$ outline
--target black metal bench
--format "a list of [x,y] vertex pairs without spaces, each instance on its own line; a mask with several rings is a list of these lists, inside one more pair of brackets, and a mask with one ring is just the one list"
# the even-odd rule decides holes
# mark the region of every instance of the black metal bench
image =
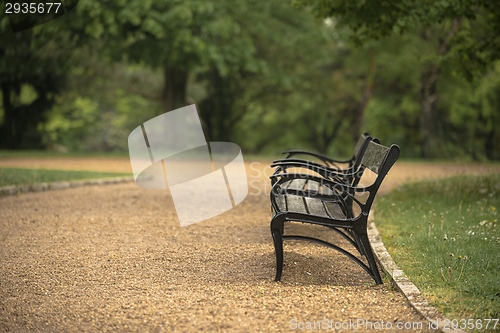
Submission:
[[[370,186],[353,185],[345,181],[336,181],[327,177],[296,173],[279,172],[271,176],[273,184],[270,196],[273,215],[271,222],[271,231],[274,243],[277,264],[275,281],[279,281],[282,275],[283,259],[283,240],[292,239],[313,241],[330,247],[344,254],[362,267],[378,284],[382,282],[367,235],[367,219],[376,194],[384,178],[399,156],[400,150],[396,144],[388,148],[370,140],[360,162],[359,169],[355,171],[358,175],[368,172],[377,176]],[[336,245],[320,239],[306,236],[284,234],[284,226],[285,222],[299,222],[325,226],[341,235],[367,260],[368,265],[352,253]]]

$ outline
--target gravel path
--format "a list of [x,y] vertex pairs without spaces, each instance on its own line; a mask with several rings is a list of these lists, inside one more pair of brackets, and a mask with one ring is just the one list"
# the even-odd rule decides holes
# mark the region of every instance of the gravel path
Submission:
[[[172,201],[168,191],[141,190],[134,183],[103,186],[95,186],[0,197],[0,331],[53,331],[57,332],[94,331],[194,332],[199,331],[270,332],[287,331],[307,322],[322,321],[323,329],[330,319],[339,328],[344,322],[344,329],[329,329],[325,331],[347,332],[353,330],[346,327],[350,320],[370,321],[374,331],[392,331],[376,325],[391,323],[394,327],[399,322],[423,322],[422,329],[406,331],[432,332],[428,325],[409,305],[402,295],[392,289],[390,282],[378,287],[363,270],[343,256],[330,249],[301,242],[285,243],[285,265],[282,283],[274,283],[275,257],[269,230],[270,215],[268,197],[263,189],[266,183],[263,165],[249,165],[250,194],[244,202],[228,212],[206,221],[183,228],[179,227]],[[428,171],[416,172],[422,165],[403,164],[389,177],[385,191],[406,179],[424,177]],[[468,167],[447,165],[438,169],[444,174],[465,172]],[[74,161],[77,169],[87,169],[84,159]],[[125,169],[127,161],[118,161],[112,172],[120,165]],[[366,331],[366,323],[354,330],[361,332]],[[430,170],[435,177],[437,170]],[[492,167],[484,167],[483,172]]]

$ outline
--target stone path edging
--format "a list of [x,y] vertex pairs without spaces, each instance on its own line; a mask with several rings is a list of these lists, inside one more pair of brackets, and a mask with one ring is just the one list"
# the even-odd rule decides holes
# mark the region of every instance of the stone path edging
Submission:
[[134,177],[116,177],[114,178],[92,179],[75,181],[59,182],[41,183],[37,183],[29,185],[16,185],[0,187],[0,196],[5,195],[15,195],[23,193],[34,192],[38,192],[52,190],[59,190],[78,187],[96,185],[105,185],[132,182]]
[[383,269],[391,278],[399,290],[405,295],[412,307],[431,323],[437,324],[435,328],[440,332],[449,333],[465,333],[465,331],[458,329],[444,329],[445,325],[451,326],[449,319],[444,318],[440,312],[435,308],[429,305],[428,301],[422,296],[419,290],[409,279],[399,267],[395,263],[385,247],[374,222],[373,208],[368,220],[368,234],[374,253]]

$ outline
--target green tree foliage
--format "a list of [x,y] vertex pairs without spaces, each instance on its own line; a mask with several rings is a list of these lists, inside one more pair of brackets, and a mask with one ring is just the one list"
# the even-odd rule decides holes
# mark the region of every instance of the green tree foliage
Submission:
[[[258,151],[273,142],[267,134],[279,129],[288,138],[285,128],[277,122],[266,128],[257,126],[259,135],[255,135],[257,130],[242,131],[241,125],[253,117],[248,115],[254,113],[259,114],[260,110],[284,112],[293,117],[293,113],[303,114],[300,104],[291,104],[291,100],[307,100],[313,98],[306,93],[319,90],[317,62],[323,62],[330,56],[325,48],[328,38],[320,21],[316,20],[308,13],[294,9],[283,1],[274,0],[267,2],[240,1],[236,2],[219,1],[214,3],[158,1],[132,9],[133,14],[122,3],[104,4],[88,2],[83,6],[78,6],[76,12],[82,23],[75,18],[65,24],[70,27],[73,34],[85,39],[92,38],[97,41],[107,59],[137,63],[139,67],[148,67],[162,72],[164,79],[163,86],[144,89],[144,80],[139,75],[136,81],[121,74],[119,69],[114,78],[122,83],[123,87],[115,83],[113,89],[124,90],[152,101],[164,100],[164,109],[170,110],[190,102],[197,102],[206,133],[210,140],[241,140],[240,144],[251,151]],[[63,132],[68,141],[75,142],[68,133],[89,136],[85,122],[73,122],[74,126],[66,127],[58,120],[45,127],[51,134],[51,142],[57,139]],[[59,119],[67,119],[77,111],[68,105],[82,105],[75,95],[65,102],[66,106],[54,112],[60,114]],[[86,72],[98,72],[112,79],[113,75],[99,65],[103,60],[96,59]],[[309,128],[306,136],[289,137],[291,144],[314,136]],[[151,20],[157,20],[162,27],[169,21],[164,30],[150,30]],[[102,103],[98,103],[94,111],[87,110],[87,114],[102,114]],[[321,150],[328,148],[329,140],[326,145],[312,142],[311,147]],[[320,110],[321,100],[315,99],[313,103]],[[297,132],[304,131],[299,123],[294,125]],[[75,83],[71,89],[76,90],[83,85]],[[99,116],[87,117],[88,123]],[[81,29],[83,22],[87,22],[84,30]],[[78,96],[85,93],[79,90]]]
[[[257,73],[242,73],[237,77],[208,77],[211,81],[209,97],[200,104],[202,114],[208,112],[213,120],[210,127],[215,123],[219,133],[230,133],[234,141],[239,143],[247,152],[269,152],[276,153],[283,149],[301,147],[324,152],[335,152],[334,142],[338,139],[337,146],[344,152],[345,142],[350,149],[352,130],[348,130],[353,119],[349,111],[353,108],[357,110],[360,103],[359,97],[364,83],[364,73],[355,69],[359,65],[347,62],[349,50],[343,48],[321,21],[315,20],[309,13],[295,10],[280,1],[267,2],[265,9],[248,16],[248,29],[254,37],[257,57],[263,60],[266,66],[264,71]],[[233,108],[228,105],[225,109],[233,112],[227,117],[220,117],[216,111],[224,101],[231,101]],[[217,127],[217,121],[232,119],[233,123],[227,123]],[[353,85],[342,81],[345,77],[353,77]],[[224,98],[225,94],[235,97],[234,102]],[[239,93],[234,93],[234,87],[240,87]],[[260,19],[263,24],[256,24]]]
[[406,32],[413,32],[424,27],[430,27],[447,22],[457,20],[459,25],[453,39],[449,41],[457,56],[463,69],[468,76],[478,73],[478,69],[484,70],[487,66],[500,58],[500,41],[498,37],[500,33],[500,8],[496,0],[454,0],[422,1],[416,0],[394,1],[377,0],[373,1],[359,0],[294,0],[294,4],[310,6],[317,15],[337,18],[340,25],[349,27],[353,33],[351,38],[356,44],[360,44],[395,34],[399,35]]
[[499,109],[498,65],[494,64],[497,22],[493,21],[497,11],[488,1],[477,1],[473,7],[465,5],[470,1],[404,2],[325,1],[299,0],[298,4],[310,6],[322,19],[315,18],[308,10],[291,6],[287,0],[254,1],[248,0],[218,1],[185,0],[107,1],[86,0],[55,21],[16,34],[8,33],[8,20],[1,18],[0,71],[0,122],[3,147],[31,148],[61,144],[71,150],[126,150],[127,135],[135,127],[158,114],[196,102],[208,141],[235,141],[248,153],[276,153],[287,148],[304,148],[337,155],[350,155],[356,137],[367,129],[385,143],[398,142],[405,156],[464,157],[498,159],[500,146]]
[[[248,122],[250,117],[258,122],[252,123],[255,127],[253,131],[249,128],[248,136],[253,142],[248,146],[243,138],[241,144],[249,147],[253,145],[257,151],[271,141],[258,119],[265,113],[272,113],[275,108],[283,115],[281,122],[286,121],[286,114],[303,112],[295,105],[291,105],[289,97],[294,94],[299,94],[305,99],[304,80],[308,80],[314,84],[315,67],[316,62],[324,60],[326,55],[324,47],[327,40],[320,23],[308,14],[292,8],[284,1],[275,0],[266,2],[256,2],[253,9],[245,11],[234,18],[250,38],[254,47],[254,56],[261,66],[258,71],[243,69],[225,74],[215,68],[199,76],[199,79],[206,82],[208,97],[200,103],[201,116],[205,120],[208,134],[212,140],[228,140],[240,130],[239,125],[244,122]],[[273,124],[274,128],[269,128],[268,131],[275,132],[284,129],[278,124]],[[257,132],[255,128],[261,128]]]
[[[32,148],[40,148],[42,143],[41,136],[38,126],[45,121],[45,114],[54,104],[56,94],[63,89],[65,77],[64,73],[72,52],[72,44],[64,32],[56,34],[47,33],[40,27],[35,28],[12,34],[7,16],[2,13],[0,17],[0,82],[3,117],[0,126],[0,147],[9,149]],[[22,98],[23,92],[31,92],[31,98]]]
[[[420,126],[421,122],[421,72],[427,58],[432,57],[434,50],[433,43],[429,43],[416,34],[406,34],[401,36],[394,36],[381,41],[377,59],[378,63],[373,97],[368,106],[364,120],[364,129],[375,134],[384,142],[396,142],[404,148],[405,156],[417,157],[421,156]],[[498,75],[498,62],[481,77],[471,82],[456,73],[456,68],[450,63],[442,64],[439,78],[436,83],[436,91],[440,96],[435,102],[435,111],[440,117],[436,117],[434,127],[441,139],[434,143],[433,147],[441,158],[471,158],[476,160],[489,159],[498,159],[500,129],[493,125],[499,120],[500,108],[496,97],[500,93],[495,79]]]
[[160,75],[152,71],[139,66],[133,66],[121,63],[115,63],[108,60],[99,58],[95,53],[82,48],[75,56],[75,62],[68,73],[68,77],[65,91],[56,98],[56,105],[47,113],[47,121],[41,127],[44,137],[44,143],[49,147],[55,147],[61,145],[72,151],[126,151],[128,134],[140,124],[152,118],[163,110],[163,101],[158,97],[163,83]]
[[[450,131],[454,126],[447,126],[447,111],[439,104],[440,94],[438,87],[438,80],[444,68],[460,74],[470,81],[483,79],[484,74],[492,69],[494,63],[500,59],[500,41],[498,37],[500,30],[500,8],[496,1],[486,0],[479,1],[471,0],[421,1],[412,0],[391,2],[384,1],[310,0],[297,0],[296,4],[311,6],[317,15],[334,18],[340,26],[348,27],[351,31],[350,41],[359,46],[388,36],[399,36],[404,33],[418,35],[424,43],[423,49],[418,51],[420,55],[420,73],[419,96],[420,112],[418,121],[420,148],[423,157],[442,157],[444,142],[450,138]],[[474,87],[479,83],[473,82]]]
[[253,56],[254,49],[252,40],[236,20],[252,9],[253,2],[240,1],[210,1],[192,0],[182,1],[166,0],[144,1],[123,1],[104,2],[91,0],[83,2],[77,6],[75,15],[66,19],[68,27],[78,35],[89,36],[103,40],[104,50],[112,59],[134,62],[153,68],[162,70],[165,82],[162,94],[165,102],[165,112],[186,105],[186,86],[190,71],[206,71],[213,67],[223,75],[229,72],[241,70],[256,71],[260,65]]
[[[150,68],[163,70],[164,85],[160,96],[164,101],[166,111],[186,105],[186,86],[190,71],[203,72],[215,68],[220,75],[242,70],[250,72],[259,70],[260,64],[253,56],[254,50],[252,39],[234,18],[244,16],[245,12],[253,10],[254,2],[240,1],[218,1],[210,2],[195,0],[184,1],[164,0],[149,1],[115,1],[111,2],[89,1],[82,2],[72,11],[58,19],[42,26],[16,34],[8,33],[9,25],[6,17],[2,17],[2,48],[0,54],[4,55],[2,67],[3,107],[4,147],[15,148],[34,146],[34,141],[41,142],[38,137],[24,145],[22,136],[36,134],[45,117],[45,111],[53,105],[55,96],[68,69],[66,66],[70,53],[67,49],[73,47],[93,49],[106,59],[134,62]],[[23,83],[30,83],[40,95],[33,106],[12,106],[12,95],[19,95]],[[23,111],[16,112],[13,107]]]
[[456,153],[465,153],[477,160],[485,158],[492,160],[500,160],[500,118],[500,62],[496,62],[493,68],[484,75],[481,79],[472,84],[460,78],[452,77],[454,84],[447,84],[449,77],[445,77],[439,88],[441,92],[441,107],[447,111],[449,115],[446,119],[446,126],[451,129],[447,132],[450,143],[461,150]]

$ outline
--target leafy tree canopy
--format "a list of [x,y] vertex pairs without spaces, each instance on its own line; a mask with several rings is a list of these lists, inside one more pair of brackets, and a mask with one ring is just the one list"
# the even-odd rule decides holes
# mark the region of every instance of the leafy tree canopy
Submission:
[[453,58],[461,68],[463,73],[470,79],[481,73],[495,61],[500,59],[500,7],[497,0],[442,0],[436,1],[406,0],[400,1],[376,0],[293,0],[297,6],[310,6],[316,15],[327,18],[333,18],[341,25],[347,26],[352,30],[351,41],[358,45],[393,34],[398,34],[415,31],[419,28],[427,28],[439,24],[451,21],[455,21],[459,24],[459,28],[450,41],[451,45]]
[[77,6],[75,15],[65,18],[69,27],[83,39],[90,37],[104,40],[106,44],[105,52],[116,58],[125,58],[153,67],[161,67],[167,64],[180,70],[205,69],[214,64],[222,74],[243,67],[248,70],[257,70],[258,64],[253,57],[254,48],[252,41],[238,20],[249,10],[259,10],[255,4],[250,8],[250,2],[241,0],[233,1],[213,1],[191,0],[181,1],[169,0],[127,1],[123,0],[105,2],[91,0],[82,2]]

